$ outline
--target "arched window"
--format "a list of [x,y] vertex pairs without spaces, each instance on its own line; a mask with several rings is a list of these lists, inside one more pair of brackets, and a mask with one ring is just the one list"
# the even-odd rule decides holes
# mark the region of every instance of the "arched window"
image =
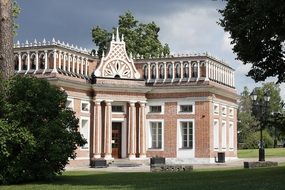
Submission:
[[192,77],[197,78],[198,76],[198,66],[196,62],[195,62],[192,67]]
[[183,66],[183,77],[185,78],[189,78],[189,64],[187,63],[186,62]]
[[54,53],[50,53],[48,56],[48,69],[53,69],[54,65]]
[[200,76],[202,77],[206,77],[206,66],[205,62],[203,62],[200,67]]
[[176,63],[175,70],[175,74],[176,76],[174,77],[179,78],[181,77],[181,67],[179,63],[177,65]]
[[148,66],[146,65],[145,64],[143,68],[144,76],[143,74],[145,80],[146,79],[148,78]]
[[15,71],[18,71],[19,69],[19,60],[18,56],[15,56],[14,59],[14,67]]
[[27,70],[27,55],[23,55],[22,58],[22,66],[23,70]]
[[45,69],[45,61],[44,54],[40,54],[39,59],[39,69]]
[[169,64],[167,67],[167,78],[172,78],[172,73],[173,75],[172,69],[173,71],[172,64]]
[[30,65],[31,63],[30,67],[33,71],[34,70],[36,69],[35,56],[36,55],[32,54],[30,60]]
[[156,66],[157,65],[153,64],[151,66],[151,79],[155,79],[156,77]]
[[164,66],[162,63],[159,67],[159,77],[160,79],[164,79]]

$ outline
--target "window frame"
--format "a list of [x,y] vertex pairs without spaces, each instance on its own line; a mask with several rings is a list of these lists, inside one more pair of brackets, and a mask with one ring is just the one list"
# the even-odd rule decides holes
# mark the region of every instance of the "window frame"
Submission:
[[[214,103],[213,106],[213,111],[214,115],[219,115],[220,111],[220,109],[219,111],[220,105],[216,103]],[[217,109],[215,109],[215,105],[217,108]],[[217,110],[217,112],[215,111]]]
[[227,107],[226,106],[222,106],[221,111],[221,115],[225,117],[227,116]]
[[[68,101],[72,102],[71,103],[71,107],[69,107],[66,105],[65,105],[67,109],[68,109],[74,110],[74,98],[68,97],[67,100]],[[67,102],[66,101],[66,103],[67,103]]]
[[[148,151],[163,151],[164,149],[164,120],[162,119],[150,119],[152,120],[147,120],[148,128],[148,133],[147,140],[148,144],[147,145]],[[161,148],[158,148],[152,147],[152,124],[150,123],[161,123]]]
[[[184,149],[191,150],[195,147],[193,147],[194,141],[193,143],[194,135],[194,126],[193,121],[180,121],[180,127],[181,143],[181,148],[179,149]],[[182,124],[185,123],[186,123],[186,131],[187,129],[186,138],[187,145],[188,146],[184,147],[184,137],[183,139],[184,133],[183,127]],[[189,136],[190,134],[189,130],[190,131],[189,127],[190,129],[189,123],[193,124],[192,125],[191,128],[192,126],[192,139],[190,140]],[[191,147],[189,146],[190,142],[191,140],[192,141],[191,145],[192,143]]]
[[[153,102],[148,102],[146,108],[147,115],[148,114],[157,114],[162,115],[164,114],[164,110],[165,102],[159,101],[151,101]],[[151,112],[150,107],[153,106],[161,106],[161,112]]]
[[[90,102],[89,101],[81,100],[80,107],[80,111],[83,113],[90,113]],[[87,106],[88,110],[83,110],[83,104],[87,104]]]
[[[91,146],[90,139],[90,119],[91,118],[82,116],[81,115],[80,120],[79,130],[80,134],[84,137],[82,138],[86,138],[83,136],[82,130],[81,132],[82,128],[82,121],[85,120],[87,121],[87,125],[88,129],[87,128],[88,134],[88,140],[86,137],[87,142],[88,143],[83,146],[80,146],[80,150],[87,151],[91,150],[90,149],[90,144]],[[88,145],[87,146],[87,147],[84,146]]]
[[[189,101],[183,100],[185,101],[178,101],[177,104],[177,114],[195,114],[195,102],[193,101]],[[181,106],[187,106],[190,105],[192,106],[192,112],[182,112],[181,110]]]

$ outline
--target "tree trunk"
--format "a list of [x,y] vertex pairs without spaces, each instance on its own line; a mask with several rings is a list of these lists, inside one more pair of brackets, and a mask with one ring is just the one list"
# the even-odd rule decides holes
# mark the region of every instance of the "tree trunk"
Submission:
[[13,56],[13,28],[12,7],[12,0],[0,0],[0,77],[4,80],[6,80],[13,75],[14,75]]

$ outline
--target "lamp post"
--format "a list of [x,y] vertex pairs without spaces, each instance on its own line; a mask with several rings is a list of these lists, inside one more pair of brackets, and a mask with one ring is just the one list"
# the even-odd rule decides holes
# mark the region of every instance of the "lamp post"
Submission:
[[251,98],[253,101],[252,106],[252,110],[255,117],[259,119],[260,123],[260,134],[259,153],[259,161],[265,161],[265,153],[263,139],[263,135],[262,133],[265,121],[266,121],[265,116],[267,112],[268,108],[268,104],[270,99],[269,93],[267,90],[263,95],[264,99],[260,98],[258,98],[258,94],[257,93],[258,89],[256,87],[251,94]]

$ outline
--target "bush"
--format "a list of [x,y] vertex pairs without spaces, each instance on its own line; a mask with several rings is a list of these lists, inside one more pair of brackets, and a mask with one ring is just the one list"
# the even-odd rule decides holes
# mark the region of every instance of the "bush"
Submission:
[[[76,158],[75,150],[79,146],[83,146],[86,142],[78,131],[78,119],[74,116],[74,112],[65,107],[67,95],[56,87],[51,85],[45,80],[38,79],[33,77],[23,77],[17,76],[6,82],[4,89],[2,115],[12,129],[8,128],[13,133],[19,130],[26,134],[29,138],[27,149],[23,139],[15,142],[15,146],[19,146],[20,152],[14,152],[12,155],[16,158],[12,161],[16,164],[13,166],[7,162],[7,167],[4,162],[0,171],[0,175],[5,177],[0,183],[9,182],[9,183],[20,182],[30,180],[38,180],[49,179],[63,171],[65,166],[68,162],[68,158]],[[3,175],[2,171],[16,171],[14,173],[9,172]],[[5,146],[11,146],[7,142]],[[21,176],[17,180],[15,176]],[[18,125],[10,125],[15,123]],[[17,138],[16,134],[12,134]],[[6,123],[4,126],[7,127]]]
[[[253,133],[247,135],[247,136],[241,148],[244,149],[255,149],[259,148],[260,134],[260,132],[258,131]],[[273,138],[272,138],[267,130],[263,130],[263,140],[265,144],[264,143],[265,148],[272,148],[274,144],[274,142]]]

